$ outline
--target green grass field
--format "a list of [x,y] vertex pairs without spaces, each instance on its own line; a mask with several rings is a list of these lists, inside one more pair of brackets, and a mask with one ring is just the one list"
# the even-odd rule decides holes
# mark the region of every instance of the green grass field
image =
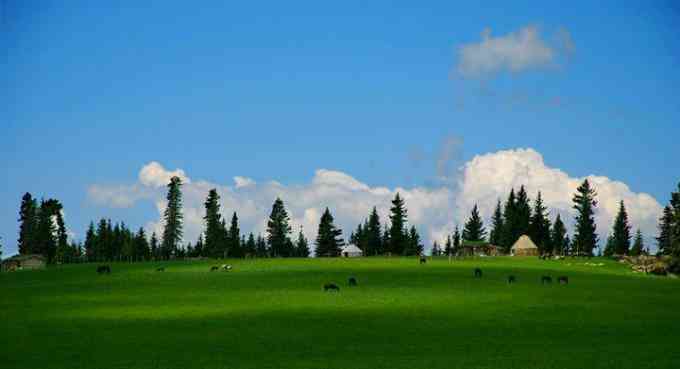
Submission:
[[[112,275],[96,275],[94,264],[53,267],[46,270],[0,273],[0,368],[372,368],[637,368],[680,368],[680,280],[632,274],[626,266],[610,261],[591,259],[605,266],[588,266],[585,260],[544,261],[501,257],[448,262],[444,257],[422,266],[413,258],[230,260],[235,270],[228,272],[209,272],[209,267],[223,261],[112,264]],[[542,274],[570,276],[570,284],[544,286],[539,283]],[[340,284],[341,293],[323,293],[322,284],[331,280]],[[476,265],[485,271],[482,280],[471,277]],[[359,287],[347,288],[347,277],[357,276]],[[508,274],[516,275],[519,283],[509,286],[505,281]],[[167,266],[164,273],[154,272],[159,265]]]

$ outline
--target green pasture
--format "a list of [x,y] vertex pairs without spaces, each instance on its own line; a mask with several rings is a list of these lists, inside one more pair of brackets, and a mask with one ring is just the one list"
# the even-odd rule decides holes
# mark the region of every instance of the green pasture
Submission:
[[[445,257],[420,265],[416,258],[296,259],[266,259],[188,262],[111,263],[111,275],[97,275],[96,264],[54,266],[45,270],[0,273],[0,368],[56,368],[341,368],[412,368],[582,368],[680,368],[680,279],[633,274],[625,265],[602,259],[568,259],[560,261],[542,261],[535,258],[498,257],[448,261]],[[569,276],[570,285],[541,285],[541,275]],[[322,285],[333,281],[340,286],[340,293],[323,293]],[[233,271],[209,272],[210,265],[233,264]],[[356,276],[359,287],[348,288],[347,277]],[[483,279],[472,278],[475,266],[483,269]],[[510,273],[517,277],[517,283],[509,286],[505,280]],[[166,272],[154,271],[159,266],[166,266]]]

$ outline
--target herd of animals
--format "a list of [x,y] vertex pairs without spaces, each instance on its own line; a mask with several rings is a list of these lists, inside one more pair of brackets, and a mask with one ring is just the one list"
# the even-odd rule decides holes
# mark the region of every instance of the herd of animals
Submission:
[[[332,282],[330,283],[326,283],[323,287],[324,292],[339,292],[340,288],[337,284]],[[221,270],[228,271],[232,270],[232,265],[224,264],[220,266],[211,266],[210,271],[212,272]],[[111,274],[111,269],[109,265],[101,265],[97,267],[97,273],[102,274]],[[541,278],[541,284],[552,284],[552,276],[543,275]],[[352,276],[348,278],[348,287],[354,287],[358,285],[356,277]],[[474,268],[474,278],[482,278],[483,273],[481,268]],[[567,276],[559,276],[557,280],[559,284],[568,284],[569,280]],[[507,284],[513,284],[517,282],[517,278],[513,275],[509,275],[507,278]],[[425,257],[420,257],[419,264],[425,264],[427,261]],[[165,272],[165,267],[158,267],[155,272]]]

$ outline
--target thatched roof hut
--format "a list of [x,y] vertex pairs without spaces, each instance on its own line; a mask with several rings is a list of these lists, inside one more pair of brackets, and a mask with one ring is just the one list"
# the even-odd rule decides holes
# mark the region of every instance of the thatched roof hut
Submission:
[[535,256],[539,255],[539,251],[537,247],[533,242],[530,237],[526,235],[522,235],[513,245],[511,249],[512,256]]

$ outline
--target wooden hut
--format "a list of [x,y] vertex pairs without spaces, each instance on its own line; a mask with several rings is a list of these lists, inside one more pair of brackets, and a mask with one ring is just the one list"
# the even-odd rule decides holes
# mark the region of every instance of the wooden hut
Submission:
[[35,254],[30,254],[28,255],[16,255],[2,261],[2,270],[6,271],[25,270],[42,269],[46,267],[46,259],[43,255]]

